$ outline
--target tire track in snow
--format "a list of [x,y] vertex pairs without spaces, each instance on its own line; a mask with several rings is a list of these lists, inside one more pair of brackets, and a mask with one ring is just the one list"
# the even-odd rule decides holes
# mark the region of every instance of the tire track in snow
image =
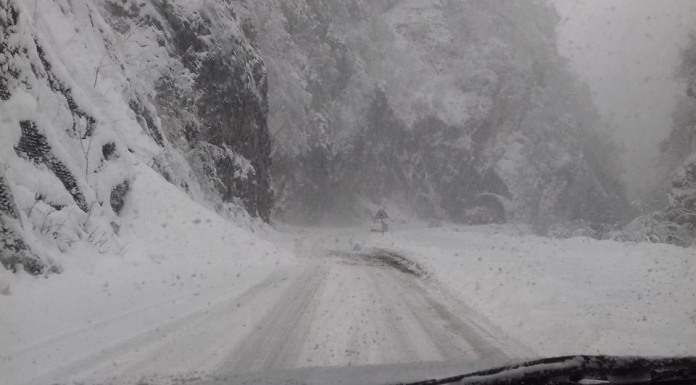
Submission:
[[354,365],[359,364],[413,362],[440,359],[437,347],[430,343],[428,336],[416,320],[408,316],[405,304],[394,297],[392,287],[388,287],[384,282],[373,274],[375,268],[364,264],[345,266],[337,269],[341,274],[349,273],[353,280],[360,283],[359,289],[355,287],[349,289],[357,295],[352,302],[344,302],[352,305],[350,309],[346,309],[343,313],[353,317],[352,327],[349,331],[349,337],[346,343],[345,351],[351,354],[345,358],[344,364]]
[[137,307],[123,313],[101,318],[86,326],[77,327],[42,340],[37,340],[23,346],[17,347],[12,350],[7,351],[5,355],[16,356],[32,353],[45,348],[50,348],[63,342],[63,341],[70,340],[79,335],[89,333],[98,334],[99,329],[106,328],[116,322],[130,318],[143,313],[155,311],[160,308],[168,306],[180,300],[194,297],[195,293],[188,293],[186,294],[168,297],[155,303]]
[[312,263],[306,269],[264,317],[257,326],[239,345],[237,349],[226,359],[220,369],[226,372],[251,372],[270,369],[292,368],[296,366],[298,353],[304,346],[317,303],[316,298],[321,292],[328,268],[324,263]]
[[[466,342],[480,358],[506,359],[512,357],[536,357],[535,352],[513,339],[453,294],[438,281],[431,276],[420,266],[394,250],[375,248],[372,253],[362,253],[358,256],[374,266],[381,266],[384,273],[394,281],[391,285],[402,288],[394,291],[401,294],[405,301],[409,303],[413,311],[413,316],[427,323],[432,323],[435,319],[441,326],[431,330],[445,329],[449,330],[450,334],[455,333],[455,337]],[[452,349],[451,338],[441,339],[443,347],[453,353],[460,349]],[[374,254],[375,258],[371,258],[370,254]],[[461,358],[455,355],[451,358]],[[340,254],[344,256],[351,254]]]
[[461,309],[434,298],[431,290],[419,277],[382,260],[371,260],[364,255],[327,253],[319,263],[314,255],[309,267],[300,275],[257,326],[239,345],[217,372],[221,375],[288,369],[297,367],[397,363],[450,360],[489,359],[505,359],[510,356],[481,328],[460,313]]
[[479,359],[506,359],[511,358],[502,348],[496,345],[496,339],[492,338],[487,332],[474,324],[462,312],[454,313],[452,305],[447,305],[433,297],[431,293],[421,283],[406,279],[393,273],[389,272],[396,286],[400,286],[403,290],[399,291],[400,295],[410,308],[414,317],[420,320],[422,324],[429,326],[425,328],[431,333],[431,337],[441,348],[446,359],[471,359],[472,351]]
[[[228,354],[239,342],[245,331],[250,329],[267,307],[267,303],[272,303],[278,292],[282,291],[292,284],[293,280],[288,278],[286,272],[274,274],[240,296],[233,299],[228,304],[205,317],[193,322],[183,325],[165,339],[159,340],[149,348],[147,355],[139,358],[132,363],[121,368],[120,373],[143,373],[154,374],[168,371],[173,367],[177,367],[181,370],[187,370],[201,372],[208,372],[217,368],[224,360]],[[293,269],[290,275],[296,274]]]
[[[151,356],[146,353],[157,353],[153,348],[171,347],[170,336],[183,329],[200,327],[207,321],[211,324],[218,324],[221,316],[225,314],[235,314],[239,304],[252,302],[269,290],[273,289],[273,285],[282,280],[287,271],[277,270],[240,294],[225,298],[174,320],[166,322],[146,332],[125,338],[119,342],[113,343],[97,351],[87,351],[80,357],[73,360],[69,363],[45,372],[39,377],[26,379],[24,384],[49,383],[59,383],[63,381],[80,381],[84,378],[91,380],[101,377],[105,378],[123,373],[130,374],[132,369],[138,369],[138,362],[151,369],[152,365]],[[171,365],[167,365],[167,369],[171,370]],[[179,365],[186,360],[180,360]],[[190,353],[186,357],[191,358]]]
[[[364,269],[377,284],[375,288],[384,299],[384,303],[394,311],[398,310],[402,312],[397,320],[411,319],[419,321],[420,329],[428,334],[431,343],[437,347],[441,354],[440,359],[456,360],[476,358],[502,360],[517,356],[532,357],[534,353],[509,337],[463,303],[445,289],[419,266],[395,251],[383,249],[372,249],[374,251],[357,253],[335,252],[330,253],[349,265],[363,265]],[[411,325],[410,335],[406,335],[402,344],[410,344],[409,349],[418,341],[408,339],[414,337],[414,329]],[[398,336],[403,335],[403,321],[391,324]],[[405,305],[408,315],[399,309],[401,303]],[[419,342],[423,344],[422,337]]]
[[[453,320],[444,318],[433,309],[431,305],[423,299],[423,293],[415,289],[416,284],[399,276],[403,273],[387,268],[376,269],[370,273],[386,287],[390,288],[389,292],[383,289],[381,290],[391,303],[402,303],[402,316],[416,321],[428,340],[437,350],[439,357],[431,357],[430,360],[445,360],[483,358],[475,348],[452,327]],[[401,337],[408,342],[409,335],[407,334]]]
[[238,295],[222,298],[214,304],[166,323],[155,329],[117,341],[97,351],[89,351],[65,365],[45,372],[40,378],[29,379],[27,383],[53,383],[64,380],[91,381],[101,378],[171,374],[172,370],[205,372],[222,375],[321,365],[375,364],[472,359],[504,359],[514,354],[504,336],[488,326],[487,322],[428,277],[410,273],[388,261],[373,259],[361,254],[318,252],[315,247],[306,262],[297,268],[277,270],[265,279]]

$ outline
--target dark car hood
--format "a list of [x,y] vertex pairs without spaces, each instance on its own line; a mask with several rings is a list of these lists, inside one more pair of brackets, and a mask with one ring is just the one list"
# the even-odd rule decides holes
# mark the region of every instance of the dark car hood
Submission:
[[320,385],[328,384],[337,385],[408,384],[451,384],[464,380],[479,384],[511,384],[585,383],[599,380],[603,383],[621,384],[632,383],[689,384],[696,383],[696,357],[648,357],[626,356],[592,356],[579,355],[544,358],[532,360],[491,360],[426,362],[380,365],[333,367],[314,367],[266,371],[254,373],[225,373],[224,367],[214,375],[196,375],[142,379],[138,384],[161,385]]
[[441,378],[503,365],[509,362],[498,360],[477,360],[475,361],[450,361],[410,363],[379,365],[333,367],[314,367],[241,374],[237,373],[221,374],[207,378],[202,378],[185,384],[190,385],[321,385],[331,384],[336,385],[394,384],[420,381],[432,378]]

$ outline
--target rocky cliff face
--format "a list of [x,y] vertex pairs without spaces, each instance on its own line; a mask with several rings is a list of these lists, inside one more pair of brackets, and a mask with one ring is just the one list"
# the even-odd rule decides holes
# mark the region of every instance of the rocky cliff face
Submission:
[[683,245],[692,245],[696,237],[696,35],[692,35],[689,43],[682,53],[682,61],[676,73],[677,79],[683,84],[684,94],[679,98],[676,109],[673,113],[673,125],[672,130],[667,140],[663,142],[661,148],[663,157],[662,161],[665,168],[663,186],[657,193],[662,194],[667,193],[667,205],[658,215],[670,224],[667,236],[663,236],[660,240]]
[[542,227],[559,220],[614,221],[625,202],[611,142],[598,134],[602,127],[585,87],[578,83],[556,51],[555,28],[558,16],[546,2],[532,0],[508,2],[451,1],[261,0],[250,5],[258,30],[257,43],[269,64],[271,133],[274,139],[273,177],[277,185],[276,213],[278,217],[305,222],[319,222],[327,217],[365,216],[362,210],[383,201],[411,210],[423,217],[440,217],[467,223],[499,222],[511,220],[538,224]]
[[128,204],[129,187],[137,176],[133,164],[146,163],[195,199],[230,215],[244,215],[238,208],[268,221],[272,202],[270,182],[270,140],[267,128],[267,77],[264,62],[251,43],[237,12],[244,13],[243,2],[164,0],[141,1],[117,0],[41,2],[40,8],[28,1],[0,0],[0,129],[0,219],[2,224],[0,259],[5,267],[13,270],[19,262],[32,274],[58,269],[51,256],[84,245],[103,252],[122,248],[118,238],[121,213]]
[[[269,174],[270,158],[270,140],[267,129],[268,104],[267,97],[268,89],[265,65],[258,53],[250,44],[237,15],[241,5],[228,1],[199,2],[156,0],[149,3],[130,1],[105,0],[102,7],[105,20],[115,30],[120,31],[125,48],[130,40],[139,47],[124,49],[141,68],[145,68],[148,87],[136,86],[136,92],[128,104],[136,113],[138,121],[163,149],[182,152],[199,177],[198,181],[214,200],[219,196],[223,202],[239,202],[253,215],[269,220],[272,197]],[[166,175],[169,166],[165,156],[155,159],[154,164]]]

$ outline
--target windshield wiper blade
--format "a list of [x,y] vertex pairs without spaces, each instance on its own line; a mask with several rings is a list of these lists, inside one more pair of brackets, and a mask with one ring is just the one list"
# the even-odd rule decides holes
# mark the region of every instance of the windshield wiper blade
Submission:
[[567,356],[542,359],[440,379],[435,379],[399,385],[440,385],[458,383],[475,385],[550,384],[659,384],[666,385],[689,384],[696,384],[696,357],[678,357],[666,358],[606,356]]

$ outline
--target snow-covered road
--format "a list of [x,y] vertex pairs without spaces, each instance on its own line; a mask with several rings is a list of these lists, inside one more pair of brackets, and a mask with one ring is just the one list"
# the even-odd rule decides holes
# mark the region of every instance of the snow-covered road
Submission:
[[[502,363],[508,359],[574,354],[693,355],[696,351],[696,261],[693,250],[670,246],[599,241],[581,237],[561,240],[534,236],[518,225],[476,226],[448,225],[436,229],[417,222],[399,222],[384,236],[369,233],[369,225],[350,228],[244,228],[193,202],[178,189],[151,176],[137,179],[132,191],[134,199],[124,212],[123,242],[128,246],[122,254],[100,255],[81,243],[61,258],[66,272],[45,279],[0,271],[0,384],[36,385],[72,382],[127,384],[138,383],[144,375],[148,384],[173,383],[171,376],[196,376],[195,372],[227,378],[254,371],[269,375],[285,368],[338,367],[408,363],[405,369],[418,368],[418,379],[431,368],[441,375],[447,373],[437,361]],[[405,371],[400,367],[391,371],[388,383]]]
[[[287,377],[285,369],[409,363],[391,370],[394,381],[407,370],[418,367],[415,379],[422,379],[430,368],[439,375],[456,374],[462,370],[461,362],[503,363],[511,359],[578,353],[647,354],[686,354],[695,348],[688,337],[694,334],[692,311],[678,312],[694,294],[694,268],[690,251],[663,246],[634,245],[586,240],[549,240],[532,236],[498,234],[506,229],[464,228],[425,229],[416,226],[383,237],[367,234],[364,229],[290,229],[268,234],[269,241],[245,252],[256,257],[233,264],[213,259],[211,264],[186,264],[176,257],[157,254],[151,268],[140,262],[111,283],[101,281],[112,269],[90,268],[87,275],[68,275],[78,286],[54,277],[44,282],[18,280],[18,293],[5,299],[18,302],[2,320],[0,370],[12,384],[95,383],[131,384],[147,377],[147,383],[167,384],[189,378],[244,378],[250,373]],[[49,290],[65,302],[57,304],[37,294]],[[595,272],[579,281],[572,274],[582,268]],[[639,281],[646,271],[656,274],[649,287]],[[636,269],[625,269],[624,259],[636,262]],[[132,260],[116,261],[121,269],[127,268]],[[450,368],[435,362],[459,362]],[[371,379],[356,377],[359,384]]]
[[[110,383],[131,384],[154,375],[166,383],[174,376],[198,373],[221,376],[253,372],[267,373],[288,368],[392,364],[450,360],[501,359],[519,355],[502,334],[419,268],[386,246],[372,247],[366,228],[334,229],[285,229],[279,232],[264,227],[244,228],[196,204],[176,188],[150,176],[136,180],[131,193],[135,197],[125,211],[121,237],[128,246],[121,255],[98,255],[81,243],[62,259],[66,272],[44,279],[0,272],[0,371],[3,384]],[[365,247],[358,247],[352,240],[360,236]]]
[[287,284],[277,288],[280,292],[277,301],[224,362],[223,371],[240,372],[311,366],[341,366],[380,363],[415,362],[457,359],[503,358],[508,356],[481,326],[470,321],[465,308],[449,303],[428,287],[418,275],[395,267],[377,256],[345,253],[338,255],[328,253],[323,258],[307,262],[302,271],[291,278]]
[[[240,293],[225,294],[211,301],[209,305],[159,324],[154,328],[122,336],[119,343],[109,343],[97,352],[64,360],[64,364],[27,380],[27,384],[51,383],[58,381],[99,381],[111,378],[132,379],[158,374],[197,372],[226,376],[252,372],[263,372],[302,367],[346,366],[454,360],[505,359],[514,354],[505,340],[468,307],[458,301],[426,276],[420,267],[386,250],[374,249],[352,252],[322,249],[327,240],[308,237],[297,242],[298,264],[274,268],[262,279]],[[103,327],[125,331],[134,313],[156,311],[156,304],[123,314],[15,353],[15,360],[18,354],[35,354],[42,348],[55,349],[65,339],[68,344],[93,336],[98,337]]]

